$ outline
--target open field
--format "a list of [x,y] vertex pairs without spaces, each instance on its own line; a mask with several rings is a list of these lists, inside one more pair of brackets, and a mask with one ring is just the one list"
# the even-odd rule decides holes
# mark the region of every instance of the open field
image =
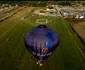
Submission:
[[0,21],[2,21],[6,19],[16,13],[26,7],[17,7],[15,8],[10,10],[9,8],[7,11],[3,12],[0,13]]
[[80,22],[78,23],[73,26],[74,30],[78,33],[83,40],[85,40],[85,22]]
[[[85,47],[79,39],[75,33],[74,33],[69,25],[64,19],[60,18],[44,16],[41,16],[33,14],[31,11],[33,8],[34,7],[30,7],[23,9],[24,10],[18,12],[12,16],[5,20],[1,22],[0,23],[0,70],[85,70],[85,50],[84,52]],[[35,58],[29,53],[25,47],[24,42],[24,34],[31,28],[40,24],[36,24],[36,20],[39,19],[44,19],[42,18],[49,20],[49,21],[46,25],[52,28],[58,32],[60,38],[60,42],[59,46],[50,57],[45,60],[44,63],[43,67],[38,67],[40,66],[36,65],[36,58]],[[25,15],[25,17],[22,21],[22,19]],[[9,41],[7,40],[10,39]]]

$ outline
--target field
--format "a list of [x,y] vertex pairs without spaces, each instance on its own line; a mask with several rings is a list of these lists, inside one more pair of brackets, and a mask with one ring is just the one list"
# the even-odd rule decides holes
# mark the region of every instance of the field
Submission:
[[[85,47],[77,36],[72,30],[68,23],[62,18],[58,18],[50,16],[41,16],[33,14],[31,11],[33,8],[34,7],[28,7],[24,9],[23,10],[18,12],[12,16],[7,19],[3,20],[5,21],[0,22],[0,70],[85,70]],[[43,67],[38,67],[40,66],[36,64],[37,59],[33,57],[27,50],[24,44],[24,36],[27,31],[31,28],[40,24],[36,24],[36,20],[39,19],[44,19],[42,18],[49,20],[49,21],[46,25],[52,28],[52,29],[57,30],[55,31],[59,34],[60,42],[60,43],[58,47],[51,56],[44,61],[44,63]],[[21,18],[26,17],[23,19]]]
[[85,22],[80,22],[76,24],[73,26],[73,27],[75,31],[79,34],[81,38],[85,41]]

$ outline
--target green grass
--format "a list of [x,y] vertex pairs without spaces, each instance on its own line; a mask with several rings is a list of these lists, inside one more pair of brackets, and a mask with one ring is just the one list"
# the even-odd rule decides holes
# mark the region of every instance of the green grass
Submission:
[[64,22],[65,22],[69,25],[67,25],[70,30],[70,31],[73,35],[75,39],[78,44],[78,45],[81,49],[85,56],[85,50],[84,52],[85,46],[85,45],[83,45],[79,39],[78,37],[77,39],[77,36],[75,32],[73,32],[67,21],[64,20]]
[[[82,43],[78,38],[74,32],[73,32],[68,23],[61,18],[51,17],[45,16],[41,16],[39,17],[38,15],[32,16],[32,12],[30,12],[32,8],[27,8],[23,10],[14,15],[7,19],[1,22],[0,23],[0,70],[85,70],[85,61],[83,57],[77,47],[78,44],[78,46],[81,48],[83,53],[85,53],[83,50],[84,47],[85,47]],[[51,56],[44,61],[44,63],[43,67],[38,67],[40,66],[36,65],[36,58],[35,58],[29,53],[25,47],[24,42],[24,34],[31,28],[37,25],[35,24],[37,23],[35,23],[37,19],[41,19],[42,18],[50,20],[52,20],[47,23],[49,24],[45,24],[55,30],[59,35],[60,41],[59,47],[55,50]],[[26,16],[26,19],[22,20],[20,19],[23,17]],[[76,40],[77,45],[75,45],[75,42]],[[8,42],[7,39],[10,38],[10,39]],[[70,34],[71,32],[72,36]],[[73,38],[74,36],[74,40]],[[31,58],[32,56],[32,60]]]

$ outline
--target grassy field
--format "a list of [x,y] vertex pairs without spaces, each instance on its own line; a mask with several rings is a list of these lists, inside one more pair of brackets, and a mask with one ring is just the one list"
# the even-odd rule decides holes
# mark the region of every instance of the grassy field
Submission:
[[[85,70],[85,51],[83,50],[85,47],[82,43],[78,38],[76,34],[74,33],[69,25],[66,21],[61,18],[52,17],[44,16],[33,15],[32,17],[32,14],[31,9],[33,9],[31,6],[30,8],[26,8],[21,11],[20,11],[16,14],[15,14],[7,19],[1,22],[0,23],[0,70]],[[39,19],[43,19],[41,18],[48,19],[49,21],[46,25],[52,28],[58,32],[60,38],[60,42],[59,46],[50,57],[45,60],[44,63],[43,67],[38,67],[40,66],[36,65],[36,58],[35,58],[29,53],[25,47],[24,42],[24,34],[31,28],[38,25],[37,23],[36,25],[36,20]],[[25,16],[26,18],[24,20],[20,20]],[[10,39],[8,42],[7,39],[8,39],[10,38]],[[31,58],[32,56],[32,60]]]

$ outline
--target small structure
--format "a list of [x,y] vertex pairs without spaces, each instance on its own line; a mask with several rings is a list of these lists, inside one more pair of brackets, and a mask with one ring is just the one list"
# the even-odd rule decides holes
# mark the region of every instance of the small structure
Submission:
[[47,8],[46,11],[49,12],[56,12],[56,9],[51,9]]
[[80,19],[84,18],[84,16],[80,16]]
[[48,9],[47,7],[46,11],[50,11],[49,7]]
[[45,11],[41,11],[40,10],[39,15],[45,15]]

